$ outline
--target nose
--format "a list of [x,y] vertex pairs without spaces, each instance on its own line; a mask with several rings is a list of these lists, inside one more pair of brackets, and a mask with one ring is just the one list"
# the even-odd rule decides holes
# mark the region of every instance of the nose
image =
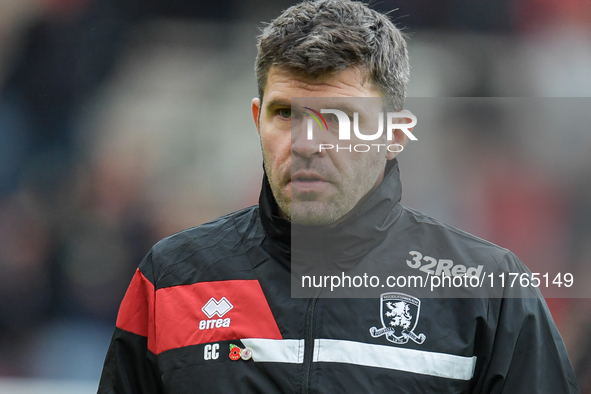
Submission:
[[316,154],[322,156],[326,153],[320,151],[319,147],[321,143],[322,131],[318,125],[309,117],[304,117],[301,122],[292,122],[291,139],[291,153],[307,159]]

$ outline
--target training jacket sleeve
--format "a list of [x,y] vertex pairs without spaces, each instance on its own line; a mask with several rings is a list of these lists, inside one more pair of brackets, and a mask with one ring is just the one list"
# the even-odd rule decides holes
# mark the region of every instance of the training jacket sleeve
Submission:
[[97,394],[155,394],[163,392],[160,380],[153,347],[154,341],[154,298],[155,292],[151,270],[151,254],[147,254],[137,270],[128,288],[120,307],[117,319],[115,331],[108,350]]
[[[490,299],[487,330],[485,342],[488,354],[482,354],[475,376],[479,376],[473,394],[508,394],[525,393],[548,394],[578,394],[579,390],[574,372],[568,357],[566,349],[545,302],[538,289],[530,288],[522,294],[513,293],[512,297],[494,298]],[[510,272],[524,272],[528,269],[510,252],[505,259],[505,268]]]

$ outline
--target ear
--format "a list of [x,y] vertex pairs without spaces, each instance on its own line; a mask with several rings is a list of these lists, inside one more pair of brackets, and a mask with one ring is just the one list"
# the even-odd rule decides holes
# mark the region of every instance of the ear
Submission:
[[[408,142],[409,138],[407,134],[400,129],[395,129],[393,132],[393,141],[388,141],[389,144],[398,144],[404,148]],[[397,149],[393,152],[387,150],[386,156],[387,160],[392,160],[403,150],[397,151]],[[410,118],[401,118],[399,123],[411,123]],[[408,127],[407,130],[412,133],[413,127]],[[410,113],[408,110],[404,110],[399,113]]]
[[258,133],[260,137],[260,129],[259,125],[261,106],[261,102],[259,98],[253,98],[252,103],[252,113],[254,122],[257,129],[257,133]]

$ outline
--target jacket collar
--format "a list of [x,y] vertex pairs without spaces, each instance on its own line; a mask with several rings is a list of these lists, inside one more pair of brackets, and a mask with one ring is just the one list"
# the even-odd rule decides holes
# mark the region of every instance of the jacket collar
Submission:
[[280,217],[278,207],[271,190],[266,174],[264,174],[262,188],[259,200],[260,214],[265,232],[284,253],[301,254],[298,252],[316,251],[320,250],[334,262],[344,266],[352,264],[383,240],[387,236],[387,231],[399,217],[402,211],[400,203],[401,195],[400,173],[397,160],[393,159],[387,163],[383,181],[355,213],[344,221],[333,227],[327,226],[305,226],[294,224]]

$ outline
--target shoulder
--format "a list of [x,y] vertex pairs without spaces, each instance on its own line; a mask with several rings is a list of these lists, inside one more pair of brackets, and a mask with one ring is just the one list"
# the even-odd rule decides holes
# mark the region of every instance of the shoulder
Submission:
[[440,257],[456,259],[469,264],[484,264],[486,272],[499,271],[512,271],[517,270],[521,272],[527,269],[519,259],[508,249],[481,238],[408,207],[403,207],[403,214],[404,232],[410,239],[423,240],[423,244],[431,250],[435,250],[445,255]]
[[[262,236],[262,229],[259,223],[258,206],[253,206],[223,216],[209,222],[176,233],[161,240],[155,244],[140,265],[140,270],[158,287],[166,286],[171,277],[177,277],[180,271],[181,276],[189,277],[189,271],[193,273],[202,269],[206,266],[244,253],[250,243],[256,243]],[[172,282],[179,282],[177,278]]]
[[258,206],[253,206],[218,218],[206,223],[179,232],[169,236],[161,240],[154,245],[152,249],[153,258],[160,258],[165,257],[173,260],[177,255],[181,258],[187,253],[191,253],[198,249],[203,249],[228,246],[226,245],[234,243],[236,239],[241,237],[243,232],[247,230],[249,226],[256,217],[255,213],[258,212]]

